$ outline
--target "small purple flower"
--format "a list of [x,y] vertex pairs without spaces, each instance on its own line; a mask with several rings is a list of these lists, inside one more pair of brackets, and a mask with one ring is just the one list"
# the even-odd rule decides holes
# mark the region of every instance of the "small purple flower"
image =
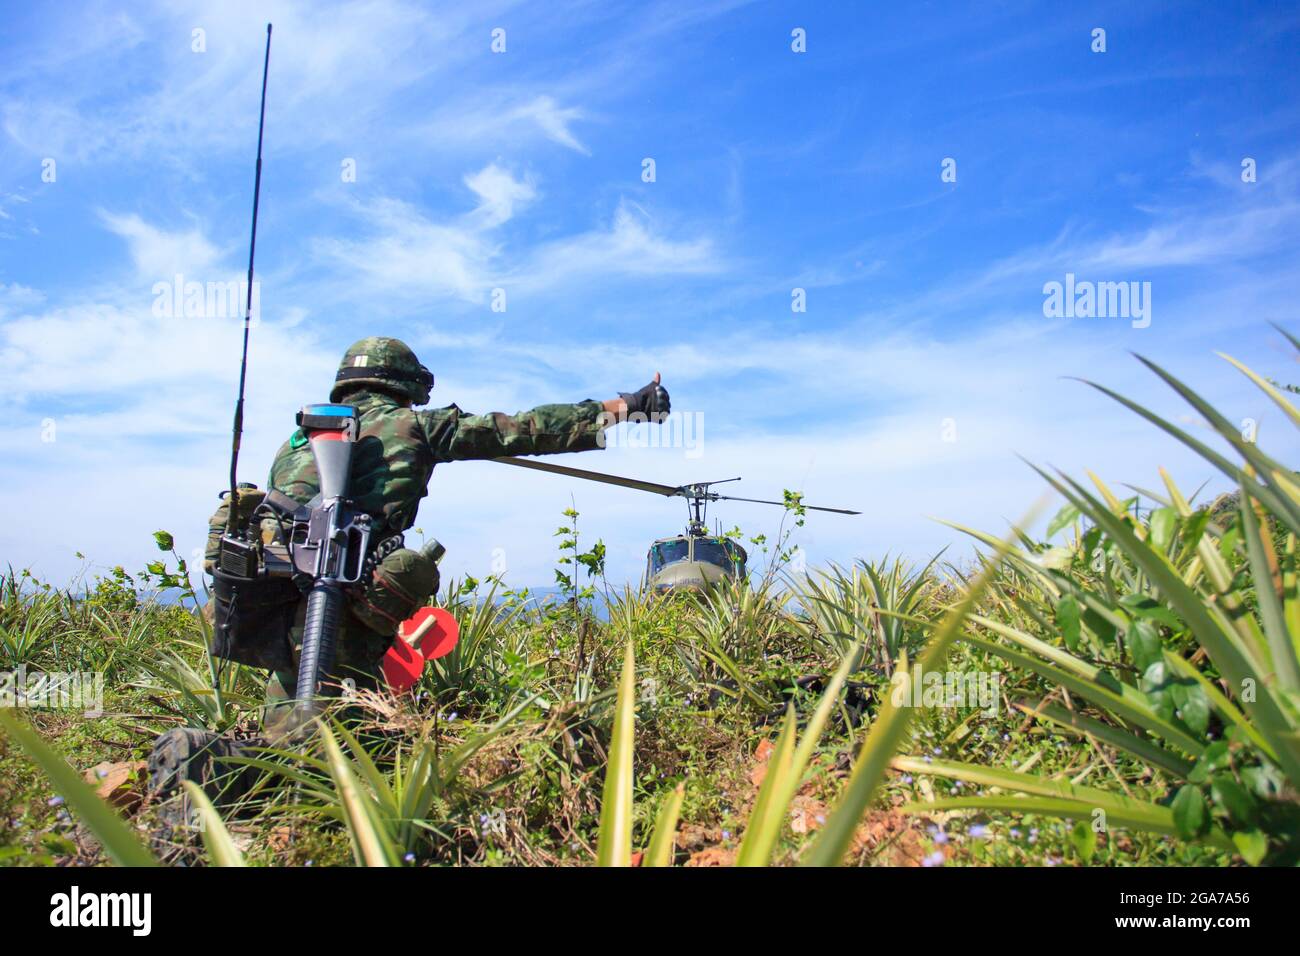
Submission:
[[922,865],[926,867],[943,866],[945,859],[943,851],[937,850],[926,856],[922,861]]
[[913,777],[909,774],[905,774],[902,779],[904,783],[909,785],[913,783]]
[[416,858],[414,852],[409,852],[404,855],[404,861],[408,863],[414,863]]
[[727,840],[731,839],[731,834],[729,830],[725,830],[721,831],[722,840]]
[[979,839],[986,838],[988,835],[988,830],[986,826],[977,824],[969,828],[968,833],[971,837]]
[[57,796],[49,798],[47,802],[48,806],[53,807],[61,806],[64,802],[64,797],[55,795]]
[[1011,828],[1009,832],[1011,837],[1014,839],[1018,839],[1021,834],[1019,828]]

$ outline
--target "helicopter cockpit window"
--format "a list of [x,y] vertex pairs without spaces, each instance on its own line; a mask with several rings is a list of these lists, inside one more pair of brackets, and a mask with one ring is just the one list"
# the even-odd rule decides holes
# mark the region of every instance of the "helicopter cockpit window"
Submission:
[[657,543],[650,549],[651,561],[650,573],[654,573],[664,566],[681,560],[685,560],[688,556],[688,543],[684,540]]
[[743,564],[745,558],[743,550],[729,542],[712,539],[697,538],[694,543],[695,552],[694,559],[731,570],[737,565]]

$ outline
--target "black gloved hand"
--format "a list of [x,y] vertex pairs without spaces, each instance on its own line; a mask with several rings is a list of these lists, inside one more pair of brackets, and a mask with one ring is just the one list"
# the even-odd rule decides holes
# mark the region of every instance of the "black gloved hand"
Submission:
[[638,391],[631,393],[620,393],[620,397],[626,402],[628,416],[637,413],[647,416],[654,416],[649,420],[658,421],[670,414],[670,400],[668,392],[662,385],[658,373],[655,379]]

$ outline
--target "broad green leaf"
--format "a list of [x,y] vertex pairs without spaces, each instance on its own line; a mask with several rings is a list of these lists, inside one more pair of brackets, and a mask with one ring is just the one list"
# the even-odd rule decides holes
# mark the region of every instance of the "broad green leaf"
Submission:
[[1300,339],[1284,328],[1280,325],[1274,322],[1269,323],[1289,341],[1297,351],[1300,351]]
[[1268,381],[1234,358],[1224,353],[1215,353],[1230,363],[1244,374],[1272,399],[1278,406],[1296,426],[1300,426],[1300,413],[1284,395]]
[[1080,636],[1080,607],[1076,598],[1071,594],[1066,594],[1058,601],[1055,608],[1057,624],[1061,632],[1064,643],[1070,651],[1075,652],[1079,650]]
[[1080,516],[1079,510],[1069,503],[1062,507],[1048,524],[1045,534],[1046,539],[1050,539],[1061,530],[1074,524]]
[[1231,757],[1228,742],[1220,740],[1208,745],[1188,776],[1188,781],[1199,784],[1207,782],[1214,772],[1230,765]]
[[614,725],[610,743],[603,790],[597,852],[597,866],[630,866],[633,820],[633,760],[635,725],[635,664],[632,644],[630,640],[626,646],[615,712]]
[[827,684],[796,748],[794,742],[796,726],[793,708],[789,709],[777,744],[769,759],[768,768],[749,819],[736,862],[737,866],[756,866],[769,864],[780,836],[789,820],[789,810],[830,716],[840,701],[841,691],[859,656],[861,645],[855,642],[843,657],[835,674]]
[[1150,539],[1152,544],[1161,551],[1168,551],[1176,529],[1178,518],[1176,511],[1168,507],[1163,507],[1153,512],[1150,518]]
[[791,778],[795,776],[794,761],[796,722],[793,704],[787,706],[778,739],[768,759],[767,769],[752,808],[736,861],[736,866],[762,866],[767,864],[786,822],[785,804],[782,800]]
[[1245,861],[1252,866],[1257,865],[1263,861],[1268,852],[1268,841],[1266,835],[1258,829],[1235,831],[1232,835],[1232,842]]
[[202,788],[190,780],[185,780],[184,785],[191,804],[199,817],[202,839],[209,856],[214,865],[222,867],[246,867],[243,855],[235,845],[222,819]]
[[1129,632],[1129,648],[1136,666],[1144,671],[1152,664],[1163,660],[1163,645],[1156,625],[1149,618],[1137,620]]
[[369,867],[386,867],[399,865],[398,854],[386,829],[376,813],[374,801],[364,793],[358,776],[343,753],[330,726],[322,721],[319,728],[319,737],[326,754],[326,761],[337,790],[338,799],[348,830],[355,858],[358,864]]
[[1273,563],[1275,556],[1271,543],[1264,540],[1264,533],[1244,483],[1240,488],[1240,507],[1242,535],[1245,541],[1255,587],[1255,595],[1272,662],[1281,688],[1292,691],[1300,690],[1300,663],[1297,659],[1291,635],[1287,633],[1282,604],[1274,587]]
[[684,798],[685,787],[684,783],[678,785],[663,801],[657,816],[654,832],[642,862],[643,867],[667,867],[672,865],[678,819]]
[[1136,593],[1124,595],[1119,601],[1120,605],[1136,618],[1147,619],[1167,626],[1174,630],[1178,630],[1184,627],[1183,622],[1166,607],[1145,594]]
[[1202,736],[1206,734],[1209,726],[1210,706],[1208,699],[1200,685],[1192,684],[1185,687],[1185,697],[1175,715],[1196,734]]
[[1087,820],[1078,820],[1071,829],[1070,836],[1071,843],[1081,860],[1085,865],[1091,861],[1096,849],[1096,834]]
[[1293,652],[1300,658],[1300,572],[1297,557],[1297,535],[1291,532],[1286,539],[1283,573],[1283,594],[1285,623],[1287,632],[1291,635]]
[[1196,839],[1208,826],[1209,818],[1203,795],[1199,787],[1193,784],[1185,784],[1178,791],[1171,805],[1175,825],[1179,836],[1186,840]]
[[1211,794],[1214,802],[1225,810],[1236,824],[1246,826],[1252,824],[1255,818],[1255,801],[1245,789],[1231,774],[1225,772],[1214,775],[1211,779]]

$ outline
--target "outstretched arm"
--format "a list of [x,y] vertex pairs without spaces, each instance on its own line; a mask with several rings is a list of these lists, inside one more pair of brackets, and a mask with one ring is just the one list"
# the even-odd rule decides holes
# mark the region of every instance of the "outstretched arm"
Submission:
[[468,415],[455,406],[422,413],[431,448],[437,461],[475,460],[515,455],[539,455],[590,450],[603,447],[602,434],[605,428],[626,420],[634,412],[668,414],[668,397],[657,372],[654,380],[642,390],[602,402],[588,400],[574,404],[548,404],[512,416],[501,413]]
[[603,404],[603,409],[606,414],[607,427],[625,421],[628,415],[633,413],[667,415],[670,410],[669,393],[662,387],[660,373],[656,372],[651,382],[636,393],[620,393],[619,397],[607,400]]

